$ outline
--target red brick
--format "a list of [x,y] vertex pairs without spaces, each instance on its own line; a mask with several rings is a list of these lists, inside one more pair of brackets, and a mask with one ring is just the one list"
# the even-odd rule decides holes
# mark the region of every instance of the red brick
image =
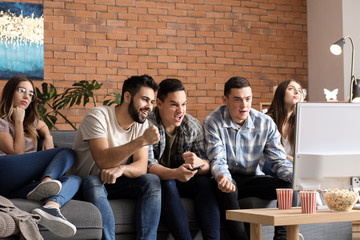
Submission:
[[[92,4],[88,3],[87,6],[87,10],[91,11],[95,11],[100,12],[107,11],[108,7],[105,5],[96,4]],[[88,0],[83,0],[86,1]]]
[[71,30],[69,31],[74,30],[74,24],[57,23],[53,23],[53,25],[54,29],[59,30],[67,30],[65,31]]
[[86,5],[85,4],[77,3],[66,3],[65,5],[65,9],[73,9],[84,10],[86,9]]
[[139,56],[138,61],[141,62],[157,62],[157,57],[153,56]]
[[85,64],[85,60],[77,60],[69,59],[65,59],[65,65],[68,66],[84,66]]
[[96,40],[96,45],[99,46],[111,47],[115,47],[116,45],[116,41],[114,40],[103,40],[99,39],[101,40]]
[[[62,16],[74,16],[75,14],[75,10],[61,9],[54,9],[54,15],[57,16],[55,15]],[[46,15],[44,18],[46,19]]]
[[117,19],[118,15],[117,13],[106,13],[98,12],[97,15],[98,18],[103,19]]
[[[92,60],[82,60],[85,61],[85,62],[86,63],[81,66],[94,67],[104,67],[108,64],[104,61]],[[78,59],[77,61],[79,61]]]
[[148,55],[149,50],[147,49],[132,48],[130,49],[129,50],[129,54],[132,55]]
[[159,49],[176,49],[176,45],[172,43],[158,43],[157,46]]
[[51,50],[64,51],[66,46],[62,44],[45,44],[45,51],[47,50]]
[[76,67],[75,70],[76,73],[81,73],[79,74],[83,73],[87,73],[85,74],[90,73],[95,73],[95,68],[93,67]]
[[90,53],[100,53],[104,54],[108,52],[107,49],[109,48],[103,47],[91,46],[87,46],[87,52]]
[[178,62],[190,63],[194,63],[196,60],[196,58],[194,57],[184,57],[177,55],[179,56],[178,58]]
[[168,56],[159,56],[158,58],[158,62],[176,62],[177,57],[176,59],[176,57]]
[[148,37],[149,36],[144,35],[134,34],[128,34],[127,37],[128,37],[128,41],[134,42],[139,41],[147,41]]
[[81,46],[71,45],[67,45],[66,47],[66,51],[73,52],[86,52],[87,50],[86,46]]
[[92,59],[96,59],[96,54],[90,53],[76,53],[76,59],[83,59],[87,60]]
[[196,76],[196,72],[194,71],[183,70],[179,70],[178,72],[178,76],[185,77],[192,77]]
[[64,17],[62,16],[46,16],[46,22],[44,24],[50,23],[53,22],[58,22],[63,23],[64,21]]
[[54,58],[68,58],[70,59],[75,58],[75,54],[70,52],[59,52],[55,51],[54,54]]
[[96,73],[99,74],[108,74],[113,75],[117,74],[117,69],[113,68],[103,68],[99,67],[96,69]]
[[187,65],[188,64],[182,63],[168,63],[168,68],[171,69],[186,69]]
[[45,1],[44,6],[44,8],[50,8],[52,9],[59,8],[57,9],[64,8],[65,4],[63,1]]

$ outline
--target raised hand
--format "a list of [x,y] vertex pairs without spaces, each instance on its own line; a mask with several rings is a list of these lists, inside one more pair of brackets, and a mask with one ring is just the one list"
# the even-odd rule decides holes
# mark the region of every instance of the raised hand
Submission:
[[199,166],[199,165],[203,164],[203,160],[197,157],[195,153],[191,152],[188,151],[188,152],[183,153],[183,158],[185,162],[185,163],[189,164],[193,167]]
[[154,126],[151,126],[147,129],[145,131],[142,137],[144,137],[143,138],[145,142],[144,146],[151,145],[152,145],[156,143],[160,140],[160,136],[159,131],[157,127],[153,125]]

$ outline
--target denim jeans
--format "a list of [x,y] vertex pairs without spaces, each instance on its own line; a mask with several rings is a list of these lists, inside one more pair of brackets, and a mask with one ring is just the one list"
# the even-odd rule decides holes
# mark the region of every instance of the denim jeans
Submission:
[[82,191],[82,196],[83,200],[93,203],[99,210],[101,214],[102,219],[103,229],[102,240],[115,240],[115,222],[112,210],[107,198],[108,195],[104,185],[101,181],[99,177],[95,175],[89,175],[83,178],[81,189]]
[[84,199],[92,203],[99,208],[102,215],[103,223],[103,239],[115,239],[115,226],[113,214],[110,206],[107,200],[106,196],[110,199],[136,199],[137,201],[135,216],[136,228],[136,239],[153,240],[157,239],[157,230],[160,217],[161,207],[161,189],[160,180],[156,175],[150,174],[145,174],[137,178],[133,178],[122,177],[118,178],[115,184],[107,184],[103,185],[97,176],[89,176],[84,178],[83,183],[83,195]]
[[62,189],[59,194],[45,199],[44,202],[51,201],[57,202],[61,207],[73,197],[79,189],[81,182],[81,178],[73,175],[64,176],[67,170],[74,164],[75,158],[75,152],[68,148],[56,148],[32,153],[17,155],[6,155],[0,157],[0,182],[5,184],[0,184],[0,195],[10,198],[26,198],[26,195],[39,184],[44,177],[50,177],[53,179],[59,180],[62,184]]
[[220,214],[218,205],[215,194],[212,187],[214,182],[208,176],[196,175],[187,182],[182,182],[175,180],[161,180],[162,192],[162,207],[161,220],[167,227],[175,239],[187,239],[191,240],[192,238],[188,224],[188,219],[184,208],[181,201],[180,197],[186,197],[194,199],[195,205],[195,211],[202,233],[204,239],[220,239]]
[[[225,193],[219,190],[216,184],[216,192],[218,196],[219,202],[221,209],[221,215],[222,219],[225,223],[227,229],[229,233],[233,239],[238,239],[245,240],[249,238],[249,225],[242,222],[237,221],[225,220],[225,210],[240,209],[238,199],[249,197],[257,197],[270,200],[277,199],[276,192],[276,188],[290,188],[292,187],[291,183],[282,180],[278,178],[266,175],[252,176],[243,175],[239,174],[232,174],[233,182],[236,186],[236,191],[231,193]],[[282,226],[276,226],[275,229],[275,234],[274,239],[286,239],[286,228]]]

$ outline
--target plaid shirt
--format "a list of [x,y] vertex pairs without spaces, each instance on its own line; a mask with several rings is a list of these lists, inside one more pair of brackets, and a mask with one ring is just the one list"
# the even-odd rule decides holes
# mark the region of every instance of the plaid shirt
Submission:
[[[176,168],[184,164],[184,160],[182,154],[187,151],[190,151],[194,153],[200,158],[204,160],[208,161],[205,153],[204,142],[204,132],[203,127],[199,121],[195,118],[188,114],[185,114],[184,118],[180,126],[176,128],[177,136],[174,143],[173,143],[176,149],[176,154],[170,159],[171,165],[165,167],[171,167]],[[160,141],[149,148],[149,157],[148,168],[154,164],[160,164],[160,159],[164,152],[166,145],[166,134],[164,126],[162,125],[158,109],[156,106],[153,111],[150,115],[148,119],[150,125],[155,125],[159,129],[160,137]]]
[[230,117],[227,106],[224,105],[219,107],[205,118],[204,123],[207,155],[211,163],[211,171],[216,180],[218,175],[224,175],[232,180],[231,173],[238,173],[246,175],[257,175],[259,168],[259,162],[263,155],[270,164],[271,170],[281,179],[291,182],[293,170],[291,164],[287,163],[286,158],[286,154],[281,144],[280,140],[281,136],[277,129],[276,125],[270,117],[253,109],[250,110],[249,115],[242,126],[233,123]]

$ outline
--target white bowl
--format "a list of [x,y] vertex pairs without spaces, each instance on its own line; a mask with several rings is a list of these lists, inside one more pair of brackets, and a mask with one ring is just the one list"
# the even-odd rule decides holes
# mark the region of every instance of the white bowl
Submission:
[[322,194],[323,199],[329,209],[336,211],[347,211],[351,210],[356,203],[359,195],[358,193],[344,189],[332,189],[327,191]]

